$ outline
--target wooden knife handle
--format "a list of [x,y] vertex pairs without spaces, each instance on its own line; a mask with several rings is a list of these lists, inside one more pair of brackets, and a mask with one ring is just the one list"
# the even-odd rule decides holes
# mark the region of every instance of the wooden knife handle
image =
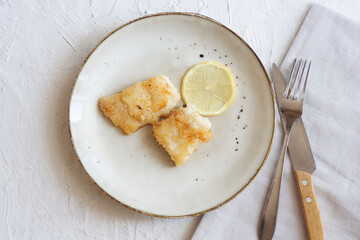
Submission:
[[309,173],[301,171],[294,171],[295,173],[296,181],[299,194],[300,195],[302,208],[305,220],[305,222],[309,237],[310,240],[324,240],[324,235],[322,223],[319,209],[315,195],[313,186],[312,175]]

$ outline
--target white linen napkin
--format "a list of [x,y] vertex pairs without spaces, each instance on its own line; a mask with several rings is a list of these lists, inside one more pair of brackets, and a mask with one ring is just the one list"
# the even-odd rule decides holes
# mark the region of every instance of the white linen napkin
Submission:
[[[284,73],[288,74],[294,57],[312,60],[312,65],[307,88],[303,112],[303,119],[308,135],[317,167],[313,175],[315,192],[320,209],[324,228],[325,239],[360,239],[360,185],[359,181],[360,169],[360,25],[320,5],[313,5],[310,10],[283,62],[282,69]],[[248,188],[230,203],[204,216],[193,236],[193,240],[204,239],[257,239],[259,219],[275,164],[279,156],[282,132],[278,121],[277,128],[271,153],[264,167],[254,181]],[[287,157],[285,164],[283,180],[281,189],[277,225],[273,239],[307,239],[307,235],[291,165]]]

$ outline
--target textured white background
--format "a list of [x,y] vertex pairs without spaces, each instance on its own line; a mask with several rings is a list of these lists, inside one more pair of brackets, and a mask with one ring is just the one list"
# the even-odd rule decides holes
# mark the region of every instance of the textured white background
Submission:
[[[164,219],[148,217],[131,211],[112,200],[103,193],[93,184],[76,159],[70,143],[67,120],[68,102],[73,81],[83,61],[93,47],[106,35],[115,28],[128,21],[147,14],[168,11],[179,11],[194,12],[206,15],[223,23],[231,28],[241,36],[252,46],[268,69],[271,62],[280,63],[288,48],[312,1],[286,0],[248,0],[242,1],[194,0],[153,1],[147,0],[71,1],[0,0],[0,239],[190,239],[201,217],[182,219]],[[315,1],[360,22],[360,1],[355,0],[333,1]]]

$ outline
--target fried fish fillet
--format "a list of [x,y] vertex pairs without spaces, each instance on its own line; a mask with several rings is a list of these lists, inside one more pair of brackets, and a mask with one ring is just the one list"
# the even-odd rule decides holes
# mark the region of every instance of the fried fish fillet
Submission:
[[172,111],[169,117],[159,122],[155,122],[153,125],[153,134],[159,144],[163,146],[177,166],[184,164],[190,157],[190,156],[197,148],[201,143],[209,141],[213,135],[210,129],[211,125],[210,121],[206,118],[199,115],[191,108],[185,105],[182,107]]
[[180,96],[175,87],[171,82],[168,77],[161,75],[142,82],[138,82],[134,85],[116,94],[110,96],[106,96],[99,99],[99,105],[100,109],[106,117],[110,118],[114,125],[118,126],[127,134],[133,134],[138,128],[150,123],[153,123],[158,121],[160,117],[169,115],[171,110],[175,107],[180,98]]

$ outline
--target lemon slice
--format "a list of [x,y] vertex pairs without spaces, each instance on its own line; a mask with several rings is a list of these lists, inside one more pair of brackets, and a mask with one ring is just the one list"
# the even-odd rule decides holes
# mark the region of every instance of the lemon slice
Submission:
[[218,115],[226,110],[234,99],[235,89],[234,81],[231,73],[228,68],[218,63],[210,61],[197,64],[190,68],[183,78],[181,88],[181,94],[184,102],[201,115],[206,116]]

